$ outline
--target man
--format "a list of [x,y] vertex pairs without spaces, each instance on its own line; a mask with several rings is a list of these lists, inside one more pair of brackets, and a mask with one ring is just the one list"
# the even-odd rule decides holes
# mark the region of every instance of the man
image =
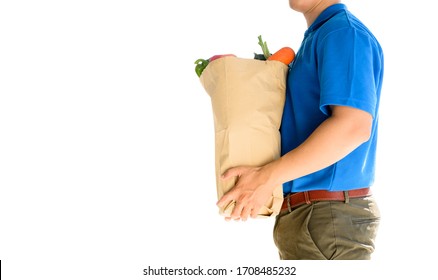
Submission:
[[379,222],[379,210],[369,189],[374,181],[379,102],[383,76],[383,55],[380,45],[371,32],[337,0],[288,0],[292,9],[303,14],[308,26],[302,44],[290,69],[287,82],[286,99],[281,127],[282,157],[264,166],[258,167],[241,166],[229,169],[223,175],[224,180],[237,176],[237,185],[218,201],[218,206],[223,206],[234,200],[236,205],[230,219],[245,220],[250,216],[255,218],[258,210],[271,194],[275,186],[282,183],[285,197],[281,213],[275,219],[274,238],[281,259],[370,259]]

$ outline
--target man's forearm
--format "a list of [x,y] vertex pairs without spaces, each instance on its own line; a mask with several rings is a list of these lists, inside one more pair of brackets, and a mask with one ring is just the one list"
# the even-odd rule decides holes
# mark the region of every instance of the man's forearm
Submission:
[[309,174],[318,171],[335,163],[343,158],[369,139],[372,119],[368,113],[351,108],[341,107],[334,109],[333,115],[320,125],[305,142],[279,159],[263,167],[263,172],[268,172],[271,183],[269,184],[274,186]]

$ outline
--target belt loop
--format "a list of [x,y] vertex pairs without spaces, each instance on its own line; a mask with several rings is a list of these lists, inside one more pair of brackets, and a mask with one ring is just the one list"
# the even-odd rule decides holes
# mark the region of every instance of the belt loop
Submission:
[[348,191],[344,191],[344,199],[345,199],[344,201],[347,205],[349,202],[349,195]]
[[290,199],[291,195],[289,195],[285,198],[287,199],[287,203],[288,211],[291,212],[292,212],[291,206],[290,203]]
[[308,191],[303,192],[304,194],[306,204],[311,204],[311,201],[310,200]]

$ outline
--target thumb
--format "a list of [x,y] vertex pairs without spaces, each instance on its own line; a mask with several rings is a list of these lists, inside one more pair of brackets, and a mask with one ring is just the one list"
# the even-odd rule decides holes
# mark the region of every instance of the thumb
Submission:
[[221,175],[221,179],[226,180],[230,178],[240,176],[245,168],[240,166],[238,167],[234,167],[227,170]]

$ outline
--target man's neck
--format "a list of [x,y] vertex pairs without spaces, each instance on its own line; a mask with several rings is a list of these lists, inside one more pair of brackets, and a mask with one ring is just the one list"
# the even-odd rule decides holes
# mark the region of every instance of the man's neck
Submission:
[[312,7],[308,10],[304,12],[303,13],[307,23],[307,25],[309,28],[312,24],[321,13],[328,7],[341,2],[342,1],[336,0],[321,0],[318,2]]

